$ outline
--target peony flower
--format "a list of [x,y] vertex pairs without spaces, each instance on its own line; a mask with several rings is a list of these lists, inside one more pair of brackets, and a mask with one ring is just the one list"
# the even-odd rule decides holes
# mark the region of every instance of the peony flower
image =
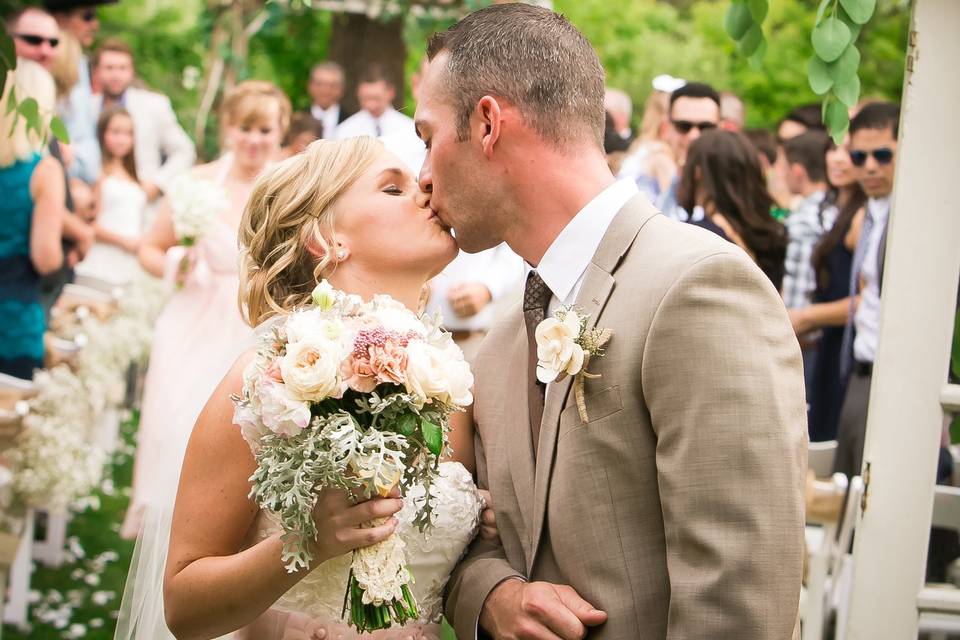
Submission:
[[261,407],[261,418],[264,425],[273,432],[281,436],[291,436],[297,434],[309,425],[311,415],[308,403],[292,397],[289,393],[285,385],[274,382],[269,379],[263,379],[258,390],[258,397]]
[[299,400],[316,402],[330,397],[338,398],[342,395],[343,389],[342,382],[339,375],[341,350],[337,343],[324,339],[294,342],[287,345],[286,354],[280,359],[280,369],[283,380],[291,396]]
[[406,388],[409,393],[418,399],[422,404],[435,399],[442,403],[466,406],[472,403],[472,396],[470,389],[473,384],[473,377],[467,364],[459,353],[455,354],[420,341],[412,341],[407,348]]
[[581,316],[572,310],[568,310],[562,320],[555,317],[547,318],[538,325],[535,333],[538,360],[537,379],[544,384],[556,381],[562,374],[576,375],[583,366],[585,352],[577,342],[581,328]]

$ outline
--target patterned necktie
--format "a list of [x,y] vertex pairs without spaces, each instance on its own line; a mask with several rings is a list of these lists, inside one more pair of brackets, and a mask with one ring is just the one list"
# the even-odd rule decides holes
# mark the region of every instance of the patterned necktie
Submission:
[[537,326],[545,319],[547,307],[552,296],[552,292],[536,271],[531,270],[528,275],[524,292],[523,311],[526,328],[528,345],[528,413],[532,438],[534,454],[536,455],[544,405],[545,386],[538,381],[536,376],[537,356],[537,348],[535,334]]
[[853,334],[856,309],[856,302],[855,297],[858,292],[859,279],[875,222],[874,218],[871,214],[868,206],[858,241],[853,254],[849,286],[850,300],[847,319],[843,336],[841,351],[841,376],[844,380],[852,369],[853,361]]

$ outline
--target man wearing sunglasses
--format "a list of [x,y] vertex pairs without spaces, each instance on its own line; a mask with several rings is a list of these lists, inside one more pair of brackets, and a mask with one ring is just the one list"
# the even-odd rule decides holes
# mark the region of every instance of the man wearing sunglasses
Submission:
[[53,17],[49,13],[37,8],[30,7],[14,14],[9,17],[6,24],[7,31],[13,40],[17,57],[31,60],[39,64],[49,71],[53,64],[55,54],[60,38],[58,25]]
[[[92,107],[92,94],[89,61],[87,55],[81,55],[78,64],[78,78],[70,93],[60,114],[69,135],[74,158],[69,174],[91,184],[95,183],[100,171],[100,152],[96,134],[96,122]],[[48,0],[43,4],[56,20],[61,32],[74,37],[87,52],[93,44],[99,27],[96,6],[116,0],[78,0]]]
[[720,96],[710,85],[697,82],[690,82],[672,92],[668,113],[669,117],[665,139],[672,152],[677,165],[678,172],[668,190],[662,193],[656,204],[660,211],[669,217],[685,221],[689,215],[678,205],[676,196],[677,186],[686,158],[689,147],[704,131],[717,127],[720,120]]
[[865,105],[850,123],[850,155],[858,181],[869,198],[852,264],[850,287],[852,297],[859,293],[860,301],[848,321],[844,337],[842,360],[843,373],[850,374],[838,428],[838,447],[834,470],[853,476],[861,472],[868,404],[873,365],[877,348],[883,261],[895,168],[899,115],[899,108],[896,104],[879,102]]

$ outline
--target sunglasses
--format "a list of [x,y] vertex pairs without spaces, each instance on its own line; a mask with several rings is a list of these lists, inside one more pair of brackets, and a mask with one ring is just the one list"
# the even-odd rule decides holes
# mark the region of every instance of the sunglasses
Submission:
[[94,22],[97,18],[97,14],[96,10],[91,8],[84,11],[81,15],[81,19],[86,22]]
[[857,167],[863,167],[871,154],[878,164],[883,165],[889,164],[893,159],[894,155],[894,151],[888,148],[879,148],[870,152],[857,150],[851,150],[849,154],[852,164]]
[[711,122],[693,122],[685,120],[671,120],[671,122],[674,127],[680,134],[685,135],[689,133],[693,128],[697,128],[701,132],[711,129],[716,128],[718,124]]
[[41,36],[29,34],[12,34],[17,38],[33,46],[39,46],[46,42],[48,42],[51,48],[56,48],[59,43],[59,38],[49,38]]

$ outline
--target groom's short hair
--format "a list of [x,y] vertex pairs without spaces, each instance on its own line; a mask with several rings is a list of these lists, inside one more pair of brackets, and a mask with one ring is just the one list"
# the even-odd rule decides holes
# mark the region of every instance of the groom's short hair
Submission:
[[456,113],[458,136],[462,140],[469,138],[469,118],[479,100],[485,95],[500,97],[518,107],[526,120],[543,138],[561,147],[574,131],[583,131],[602,149],[605,122],[604,99],[604,70],[595,51],[587,39],[564,17],[547,9],[520,3],[491,5],[469,15],[447,30],[433,35],[427,44],[427,56],[431,60],[442,53],[448,54],[444,82],[446,91]]

